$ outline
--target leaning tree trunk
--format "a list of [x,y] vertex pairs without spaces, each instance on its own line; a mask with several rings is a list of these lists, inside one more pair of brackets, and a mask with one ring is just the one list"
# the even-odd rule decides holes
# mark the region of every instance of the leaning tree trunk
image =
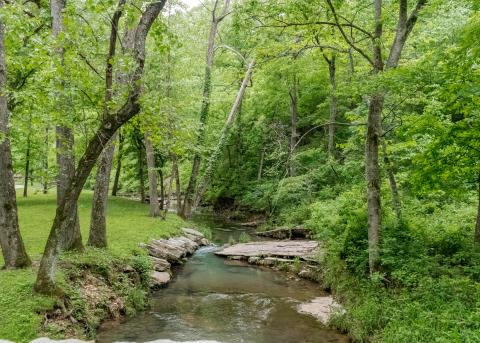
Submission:
[[[89,234],[88,245],[100,248],[107,248],[107,239],[106,214],[110,177],[113,161],[116,137],[117,134],[115,134],[104,149],[100,156],[98,165],[91,214],[90,230]],[[120,0],[111,22],[111,28],[109,44],[109,49],[106,60],[105,81],[104,117],[108,116],[110,104],[113,98],[113,61],[116,51],[116,45],[118,29],[118,25],[122,12],[125,0]]]
[[122,133],[119,131],[118,135],[119,139],[116,168],[114,180],[112,188],[112,196],[117,196],[118,191],[119,187],[119,181],[120,177],[121,169],[123,154],[123,143],[124,139]]
[[[222,16],[218,17],[215,15],[219,0],[216,0],[212,14],[212,19],[208,41],[206,56],[206,63],[204,79],[202,102],[200,113],[199,128],[196,147],[199,148],[203,146],[205,137],[205,128],[206,126],[210,103],[210,98],[212,86],[211,81],[211,77],[215,51],[214,46],[219,24],[226,16],[229,8],[230,0],[225,0]],[[191,174],[187,188],[185,191],[185,195],[181,213],[182,217],[190,217],[191,213],[193,200],[196,188],[198,174],[200,169],[201,157],[200,152],[197,150],[194,155]]]
[[113,162],[113,158],[115,147],[114,142],[116,138],[115,134],[102,152],[99,158],[96,179],[94,194],[92,203],[90,229],[88,241],[87,245],[99,248],[107,248],[107,242],[106,213],[110,176]]
[[[57,163],[58,167],[57,184],[57,206],[63,202],[68,185],[75,174],[75,160],[73,147],[74,145],[74,137],[73,130],[65,124],[56,126],[57,154]],[[65,228],[65,232],[60,238],[60,248],[66,250],[74,249],[78,250],[82,250],[83,246],[77,210],[75,209],[70,220],[72,225]],[[61,36],[64,31],[63,17],[63,13],[65,6],[65,1],[61,0],[51,0],[52,30],[53,39],[56,40]],[[63,46],[59,45],[55,50],[62,67],[64,63],[64,51]],[[64,94],[59,94],[60,102],[58,107],[66,112],[67,108]],[[61,88],[65,88],[64,80],[60,80]],[[67,113],[61,113],[64,115]]]
[[[19,228],[14,177],[9,136],[9,117],[6,91],[5,93],[7,79],[6,74],[5,56],[4,35],[4,29],[3,22],[0,17],[0,243],[6,268],[20,268],[28,266],[31,264],[30,260],[26,252]],[[0,2],[0,9],[4,3]]]
[[[160,213],[158,194],[157,185],[158,187],[157,179],[157,175],[155,163],[155,155],[153,145],[148,133],[145,133],[144,142],[145,140],[145,146],[147,165],[148,171],[149,189],[150,217],[158,217]],[[143,179],[143,174],[139,176]]]
[[145,59],[145,41],[151,26],[163,7],[166,0],[151,2],[145,9],[135,30],[135,43],[132,53],[136,63],[136,67],[130,78],[130,86],[125,102],[119,110],[105,117],[97,131],[89,142],[85,152],[79,162],[74,177],[69,185],[64,200],[57,208],[55,217],[40,265],[34,288],[36,292],[44,294],[53,294],[57,292],[55,281],[56,264],[59,251],[59,240],[65,227],[72,224],[71,219],[76,207],[77,202],[83,187],[91,171],[103,148],[119,128],[138,113],[140,109],[139,98],[141,91],[141,79],[143,74]]
[[230,134],[230,130],[235,120],[243,99],[247,87],[251,79],[255,62],[253,60],[249,65],[246,73],[233,105],[222,130],[218,143],[208,162],[204,175],[199,185],[197,194],[196,195],[194,203],[194,208],[198,206],[203,197],[212,176],[214,172],[221,154]]
[[295,176],[296,172],[295,170],[294,161],[293,157],[297,142],[297,135],[298,137],[297,128],[298,106],[298,78],[294,74],[293,85],[289,93],[290,99],[291,130],[290,139],[289,153],[288,162],[288,176]]

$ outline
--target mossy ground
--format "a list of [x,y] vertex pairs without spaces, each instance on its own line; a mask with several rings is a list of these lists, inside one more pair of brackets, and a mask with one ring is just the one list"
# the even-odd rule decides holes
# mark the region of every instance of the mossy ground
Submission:
[[[81,326],[88,330],[96,326],[103,315],[109,313],[91,313],[79,288],[82,279],[93,273],[97,287],[101,288],[106,285],[125,301],[123,312],[127,314],[142,306],[144,299],[142,292],[143,282],[142,278],[148,268],[148,264],[137,244],[155,237],[167,237],[176,233],[181,226],[185,225],[182,219],[172,214],[168,215],[166,220],[149,218],[147,205],[131,200],[119,198],[109,198],[107,217],[109,248],[105,251],[88,249],[84,255],[74,254],[63,256],[59,268],[58,279],[67,295],[69,310],[73,310],[72,316],[76,319],[84,317]],[[45,313],[58,305],[57,299],[32,294],[32,289],[36,274],[36,268],[49,233],[55,211],[56,200],[54,194],[46,195],[35,194],[25,198],[18,198],[19,218],[21,230],[27,250],[34,263],[34,268],[11,271],[0,270],[0,339],[6,339],[18,342],[27,342],[38,335],[45,320]],[[84,242],[88,236],[92,194],[87,192],[80,197],[78,208]],[[62,327],[49,326],[52,334],[62,335]],[[103,294],[97,302],[103,302],[113,295]],[[129,267],[134,269],[125,273],[124,269]],[[0,255],[0,264],[4,263]]]

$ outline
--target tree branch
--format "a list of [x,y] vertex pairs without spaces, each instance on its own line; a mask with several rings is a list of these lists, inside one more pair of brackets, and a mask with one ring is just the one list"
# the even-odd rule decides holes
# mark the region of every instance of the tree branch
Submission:
[[361,55],[373,66],[374,66],[374,62],[373,61],[363,50],[359,48],[349,39],[344,30],[341,23],[339,22],[339,18],[331,0],[326,0],[327,4],[329,5],[330,9],[332,12],[335,22],[335,23],[344,39],[349,46],[350,46]]

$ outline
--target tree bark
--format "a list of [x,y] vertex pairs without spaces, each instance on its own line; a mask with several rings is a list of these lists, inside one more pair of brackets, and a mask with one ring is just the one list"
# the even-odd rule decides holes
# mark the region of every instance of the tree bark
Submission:
[[74,177],[69,184],[65,198],[57,208],[55,217],[40,265],[34,288],[36,292],[44,294],[54,294],[58,292],[55,282],[55,272],[59,249],[59,238],[65,227],[72,224],[70,219],[75,210],[77,200],[90,173],[103,148],[119,128],[138,113],[140,109],[139,98],[141,91],[141,78],[143,74],[145,59],[145,41],[151,26],[163,7],[166,0],[150,3],[145,9],[135,30],[135,42],[132,54],[136,63],[136,66],[130,78],[130,87],[124,103],[117,111],[105,117],[99,128],[89,142],[86,150],[79,162]]
[[[197,148],[202,147],[204,143],[205,133],[204,135],[209,110],[212,85],[211,84],[211,77],[215,51],[214,46],[219,24],[226,16],[229,8],[230,0],[225,0],[222,15],[217,18],[216,11],[218,6],[219,0],[215,0],[215,4],[212,13],[212,18],[206,54],[206,62],[202,100],[199,123],[200,123],[197,139]],[[192,205],[194,198],[199,170],[200,170],[201,158],[200,152],[196,151],[194,155],[191,174],[187,188],[185,191],[185,195],[181,213],[182,217],[187,218],[191,216]]]
[[378,147],[380,136],[381,115],[383,107],[383,103],[384,99],[382,94],[374,94],[370,100],[367,124],[366,149],[366,169],[367,191],[368,215],[369,266],[371,274],[378,270],[379,258],[379,244],[380,238],[381,216],[380,171],[378,157]]
[[[149,137],[149,133],[145,133],[144,139],[148,172],[149,188],[149,199],[150,217],[158,217],[160,214],[160,210],[159,203],[157,185],[158,187],[157,178],[157,173],[155,163],[155,155],[153,145]],[[139,177],[143,178],[143,174]]]
[[111,139],[111,140],[103,150],[99,158],[95,187],[92,204],[89,236],[87,245],[99,248],[107,248],[107,239],[106,214],[108,195],[109,183],[112,166],[115,147],[114,142],[116,138],[116,133]]
[[122,161],[123,153],[123,144],[124,138],[121,132],[119,131],[118,135],[119,141],[117,157],[117,161],[115,174],[114,181],[112,189],[112,196],[117,196],[118,191],[119,187],[119,182],[121,170]]
[[245,91],[251,79],[255,62],[253,60],[249,65],[233,105],[224,125],[218,142],[216,147],[209,160],[202,179],[199,185],[197,194],[196,195],[194,203],[194,209],[198,206],[203,197],[212,176],[214,172],[221,154],[230,134],[230,130],[236,118],[239,109],[244,97]]
[[387,147],[384,139],[382,139],[381,142],[384,159],[384,163],[386,168],[387,173],[390,187],[392,195],[392,207],[395,213],[398,224],[401,220],[401,203],[400,196],[395,176],[394,168],[388,154]]
[[[11,150],[9,136],[9,118],[6,88],[7,77],[6,73],[4,35],[4,27],[2,19],[0,17],[0,244],[5,264],[3,268],[21,268],[29,266],[31,262],[26,252],[21,234],[19,229],[15,187]],[[3,2],[0,2],[0,8],[3,7]]]
[[[68,185],[75,174],[74,137],[73,130],[65,124],[59,124],[56,128],[56,144],[58,172],[57,179],[57,206],[63,201]],[[77,210],[75,209],[70,220],[72,225],[68,226],[59,238],[60,245],[60,249],[65,250],[83,250],[83,246]],[[58,39],[64,30],[63,17],[63,13],[66,3],[62,0],[50,0],[52,20],[52,35],[54,40]],[[61,65],[64,66],[64,50],[61,43],[55,50]],[[66,113],[67,107],[64,94],[59,94],[59,101],[58,108],[63,109]],[[59,80],[60,88],[64,90],[65,86],[64,80]]]
[[295,170],[294,161],[293,157],[295,148],[297,143],[297,139],[298,135],[297,130],[298,105],[298,80],[296,75],[294,75],[293,84],[291,89],[289,92],[290,100],[291,130],[289,151],[288,166],[288,176],[295,176],[296,172]]

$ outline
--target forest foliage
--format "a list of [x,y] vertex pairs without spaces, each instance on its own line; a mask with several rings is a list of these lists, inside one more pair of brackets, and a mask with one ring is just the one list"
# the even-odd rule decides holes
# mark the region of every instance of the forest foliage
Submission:
[[[115,144],[110,181],[118,194],[147,196],[148,191],[160,194],[161,213],[175,197],[181,214],[189,216],[184,204],[195,205],[195,190],[204,189],[197,198],[202,206],[264,214],[270,226],[306,225],[327,248],[324,281],[345,304],[348,314],[333,321],[358,341],[419,342],[435,337],[442,342],[478,341],[480,285],[480,72],[480,18],[477,1],[410,0],[356,1],[210,0],[192,9],[178,1],[167,2],[147,33],[145,55],[124,45],[129,31],[135,31],[153,1],[67,1],[63,14],[64,30],[55,38],[51,31],[52,11],[46,0],[21,2],[1,1],[1,20],[5,30],[5,62],[8,79],[1,92],[8,102],[8,128],[0,133],[2,141],[9,137],[16,183],[41,185],[45,192],[53,192],[58,171],[55,126],[71,128],[75,141],[73,152],[77,163],[104,127],[106,113],[115,116],[129,104],[133,109],[109,144]],[[115,55],[107,55],[114,11],[121,11]],[[99,169],[93,168],[80,189],[97,189]],[[113,71],[113,86],[104,85],[109,64]],[[251,80],[243,77],[255,60]],[[156,175],[159,190],[147,186]],[[249,82],[244,94],[240,92],[242,81]],[[230,112],[234,114],[232,123],[225,122]],[[238,94],[242,94],[237,109],[234,105]],[[147,161],[148,153],[154,153],[154,160]]]

